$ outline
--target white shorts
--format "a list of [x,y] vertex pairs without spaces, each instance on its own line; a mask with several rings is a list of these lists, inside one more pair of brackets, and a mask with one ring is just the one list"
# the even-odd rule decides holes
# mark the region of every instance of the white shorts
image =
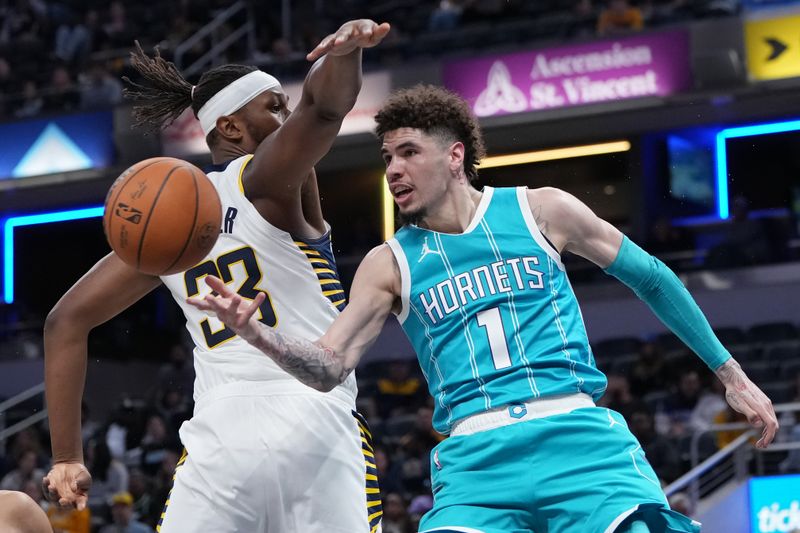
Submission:
[[329,393],[279,394],[268,384],[235,383],[217,387],[199,399],[193,418],[181,425],[180,436],[186,451],[178,464],[173,487],[157,530],[161,533],[227,532],[260,533],[375,533],[380,519],[380,505],[371,446],[361,422],[354,416],[353,401],[339,390]]

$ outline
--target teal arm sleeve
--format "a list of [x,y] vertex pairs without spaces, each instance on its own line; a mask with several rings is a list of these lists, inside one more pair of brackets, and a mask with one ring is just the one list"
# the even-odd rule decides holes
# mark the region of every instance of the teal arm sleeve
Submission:
[[660,320],[702,359],[713,371],[732,357],[713,332],[707,320],[688,291],[671,269],[658,259],[647,253],[625,236],[617,256],[605,272],[617,278],[635,292],[637,296],[649,306]]

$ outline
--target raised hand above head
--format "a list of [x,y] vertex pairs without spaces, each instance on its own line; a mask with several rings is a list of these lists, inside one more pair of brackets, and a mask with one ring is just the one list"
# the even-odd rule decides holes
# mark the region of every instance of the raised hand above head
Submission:
[[315,49],[306,56],[309,61],[313,61],[326,54],[333,55],[345,55],[358,48],[371,48],[380,43],[390,30],[390,25],[386,23],[378,24],[368,19],[361,19],[346,22],[335,32],[322,39]]

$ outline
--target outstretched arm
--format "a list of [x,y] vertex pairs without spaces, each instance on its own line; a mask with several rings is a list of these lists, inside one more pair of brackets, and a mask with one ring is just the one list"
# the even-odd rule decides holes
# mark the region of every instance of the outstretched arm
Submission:
[[745,374],[714,334],[707,320],[692,297],[674,273],[662,262],[644,251],[610,224],[596,216],[588,207],[573,196],[559,189],[546,188],[529,191],[528,197],[531,208],[539,226],[559,249],[570,251],[593,262],[631,288],[653,311],[660,320],[695,352],[715,373],[726,386],[726,398],[731,407],[745,415],[751,424],[764,430],[757,446],[766,447],[773,439],[778,428],[778,422],[770,400]]
[[348,22],[341,26],[338,31],[325,38],[307,57],[315,62],[306,78],[300,100],[291,114],[277,130],[261,142],[242,176],[245,192],[250,200],[267,200],[266,205],[259,205],[259,210],[270,220],[281,219],[288,204],[293,210],[297,199],[297,190],[302,186],[313,167],[329,150],[338,133],[344,118],[355,104],[362,82],[361,63],[362,49],[377,46],[389,31],[388,23],[379,25],[370,20],[363,19]]
[[353,281],[350,300],[347,306],[321,338],[315,342],[282,334],[256,320],[254,314],[263,299],[263,293],[251,303],[245,304],[239,295],[232,292],[216,277],[207,277],[206,282],[217,294],[209,294],[202,299],[190,298],[188,302],[200,309],[214,314],[237,334],[270,357],[287,372],[310,387],[327,392],[343,382],[356,366],[364,352],[372,345],[396,302],[399,291],[399,273],[393,256],[387,245],[381,245],[370,252],[361,263]]
[[113,252],[102,259],[65,294],[48,314],[44,331],[45,357],[45,384],[52,446],[53,466],[44,481],[45,493],[52,501],[80,508],[85,506],[91,478],[83,465],[80,412],[87,365],[87,341],[89,333],[93,328],[109,320],[137,301],[161,283],[159,278],[143,274],[122,262]]

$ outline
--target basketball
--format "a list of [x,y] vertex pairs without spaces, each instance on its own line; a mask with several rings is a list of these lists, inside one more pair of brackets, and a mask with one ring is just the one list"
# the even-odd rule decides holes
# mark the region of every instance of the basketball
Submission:
[[144,273],[154,275],[166,275],[181,272],[198,263],[210,252],[218,237],[221,225],[221,205],[219,197],[212,183],[202,171],[186,161],[167,157],[156,157],[136,163],[121,174],[112,185],[106,197],[103,226],[109,245],[124,262]]

